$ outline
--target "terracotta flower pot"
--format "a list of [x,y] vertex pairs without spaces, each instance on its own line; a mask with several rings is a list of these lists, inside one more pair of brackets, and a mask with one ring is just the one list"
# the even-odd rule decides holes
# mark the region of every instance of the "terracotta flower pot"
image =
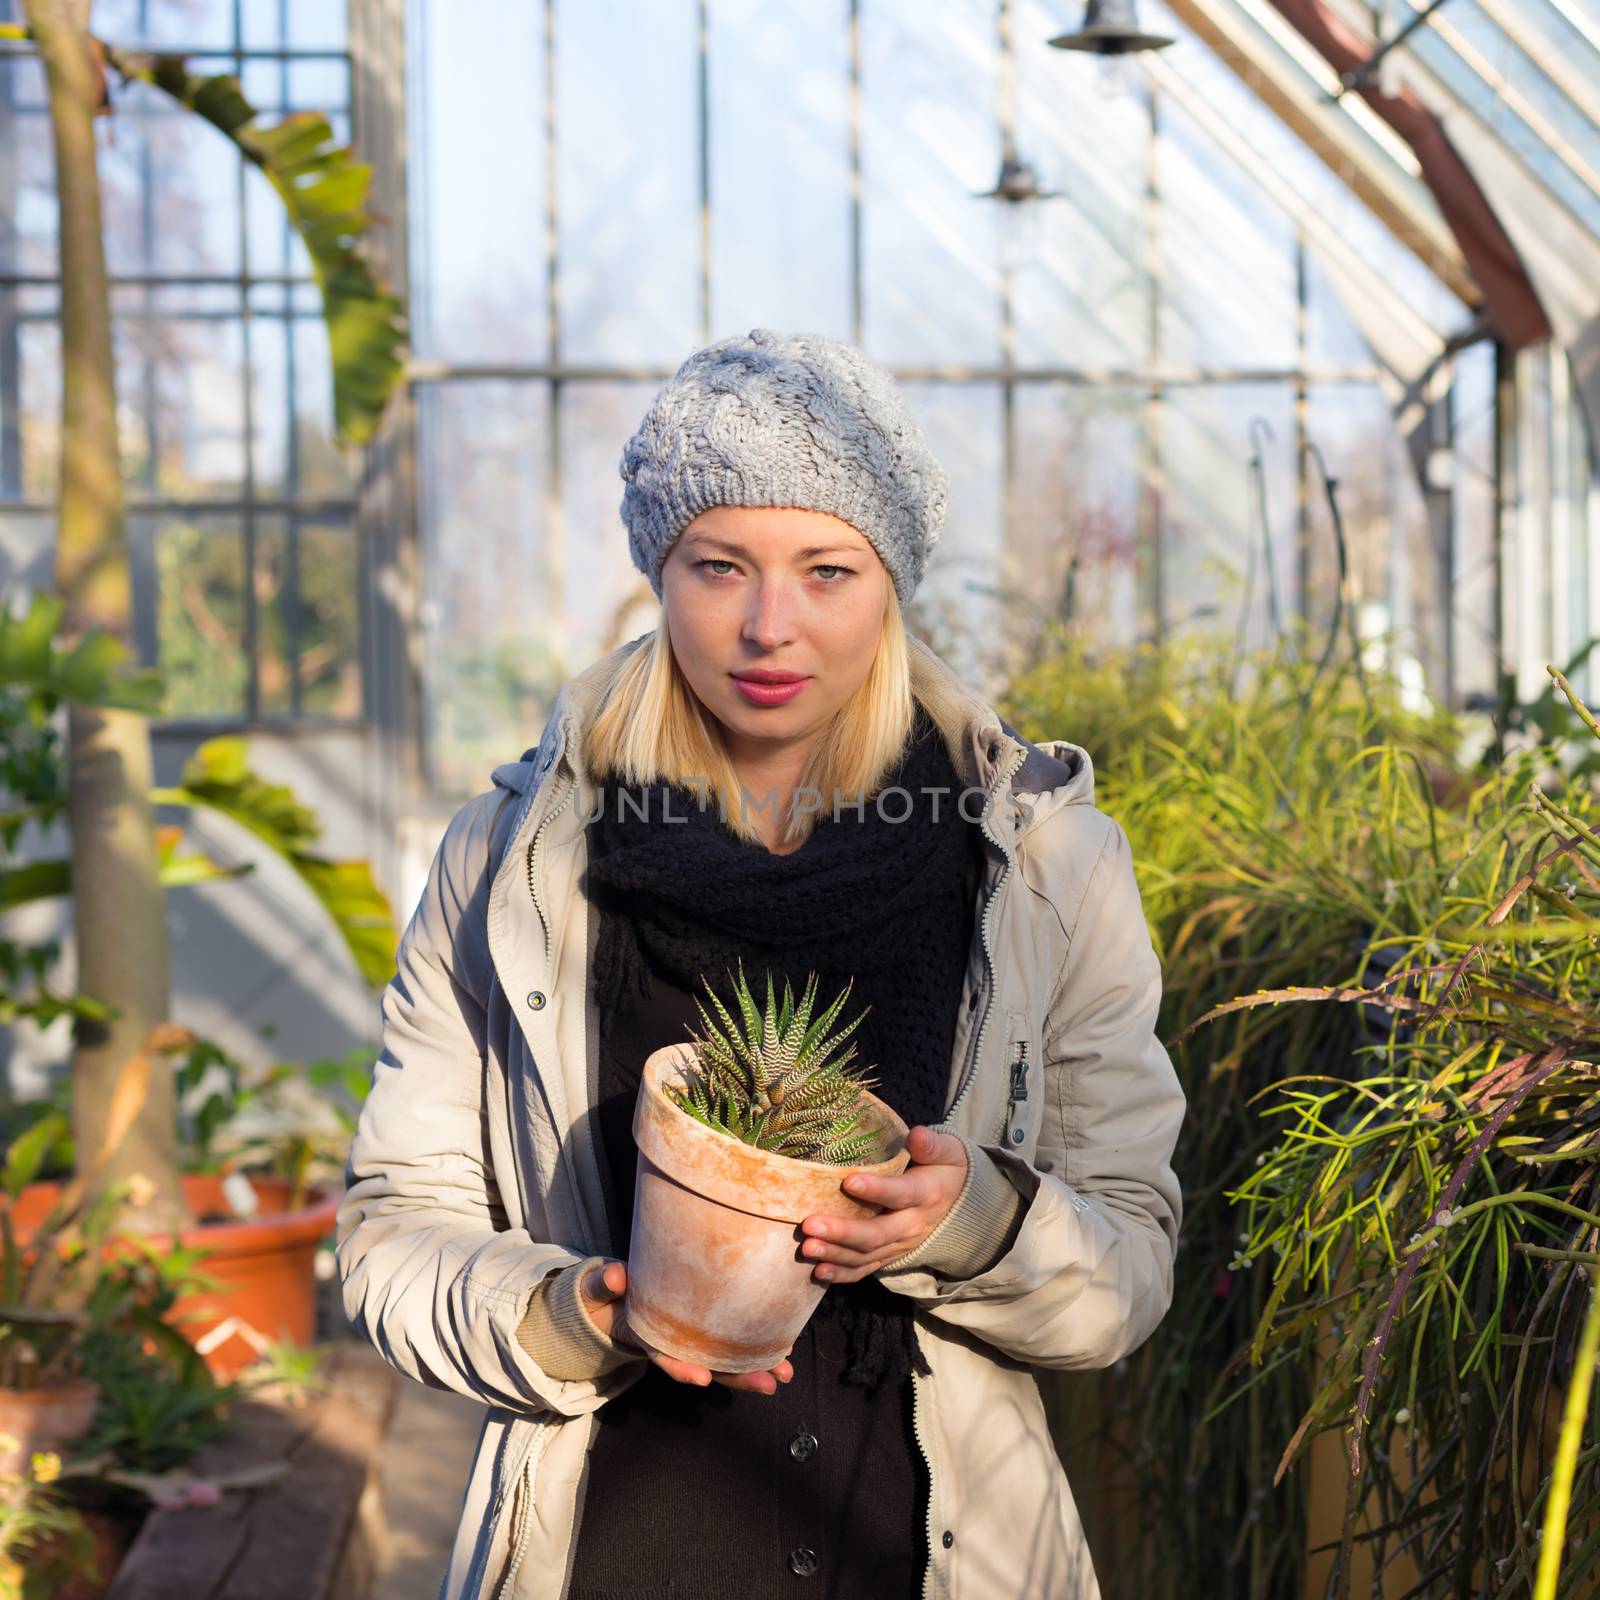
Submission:
[[[175,1306],[168,1320],[202,1353],[210,1370],[225,1382],[251,1363],[269,1340],[306,1345],[313,1339],[316,1289],[315,1257],[318,1246],[334,1227],[341,1191],[333,1185],[313,1185],[299,1210],[286,1210],[293,1187],[287,1180],[250,1175],[260,1208],[254,1217],[204,1221],[180,1232],[177,1245],[207,1251],[196,1270],[218,1281],[216,1291],[184,1297]],[[182,1180],[185,1202],[196,1217],[220,1217],[229,1214],[219,1175],[186,1175]],[[27,1186],[13,1210],[20,1240],[49,1213],[59,1187],[52,1182]],[[141,1236],[159,1251],[173,1247],[172,1234],[149,1234]]]
[[0,1388],[0,1436],[9,1436],[19,1442],[15,1448],[0,1447],[0,1472],[14,1473],[23,1470],[34,1452],[55,1451],[86,1433],[92,1424],[101,1398],[97,1383],[81,1378],[38,1390]]
[[653,1052],[644,1065],[632,1128],[638,1149],[636,1194],[628,1261],[627,1323],[643,1340],[666,1354],[724,1372],[769,1370],[786,1355],[827,1289],[812,1277],[814,1262],[800,1255],[802,1219],[819,1212],[866,1219],[883,1208],[851,1198],[839,1186],[851,1171],[894,1177],[909,1164],[908,1126],[889,1105],[868,1091],[866,1119],[876,1125],[890,1154],[878,1162],[843,1166],[806,1161],[754,1147],[694,1120],[663,1093],[663,1082],[682,1084],[696,1048],[686,1041]]

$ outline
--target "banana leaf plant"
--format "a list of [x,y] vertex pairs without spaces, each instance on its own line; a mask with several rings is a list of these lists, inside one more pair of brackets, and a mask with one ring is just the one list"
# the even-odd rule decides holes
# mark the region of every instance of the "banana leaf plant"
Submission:
[[[266,176],[313,262],[330,339],[336,423],[341,443],[370,439],[402,370],[405,329],[399,305],[363,255],[370,170],[337,142],[325,115],[298,112],[265,126],[231,75],[194,75],[180,56],[121,49],[90,31],[88,0],[24,0],[22,24],[0,24],[0,38],[34,47],[45,71],[58,202],[61,279],[61,473],[57,515],[55,584],[69,641],[98,628],[124,644],[132,640],[131,574],[127,556],[117,432],[110,287],[105,254],[95,121],[116,111],[110,80],[151,85],[205,121]],[[108,1184],[138,1173],[146,1180],[129,1222],[160,1231],[190,1222],[180,1186],[171,1075],[150,1072],[146,1050],[170,1007],[170,966],[162,874],[172,866],[171,843],[155,820],[147,706],[115,705],[67,697],[68,795],[79,983],[111,1010],[107,1017],[76,1016],[72,1069],[74,1138],[79,1157]],[[237,752],[224,748],[199,758],[183,778],[181,803],[210,803],[281,846],[322,896],[361,923],[376,904],[350,875],[314,856],[305,824],[272,788],[248,778]],[[130,1072],[143,1081],[143,1106],[111,1164],[92,1165],[107,1141],[107,1107]],[[364,937],[358,959],[368,971],[377,947]]]

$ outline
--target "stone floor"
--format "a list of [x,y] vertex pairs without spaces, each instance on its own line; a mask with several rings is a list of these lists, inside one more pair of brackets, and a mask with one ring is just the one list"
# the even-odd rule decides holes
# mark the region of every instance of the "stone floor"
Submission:
[[386,1439],[381,1479],[388,1538],[385,1559],[371,1600],[435,1600],[445,1571],[483,1408],[462,1396],[430,1389],[404,1379]]

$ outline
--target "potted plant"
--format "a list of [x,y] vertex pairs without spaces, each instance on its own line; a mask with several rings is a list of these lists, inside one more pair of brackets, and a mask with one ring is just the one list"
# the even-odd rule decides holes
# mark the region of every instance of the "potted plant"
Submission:
[[787,980],[780,1005],[768,973],[765,1010],[758,1010],[740,965],[735,991],[736,1021],[707,984],[717,1022],[697,1000],[705,1034],[654,1051],[643,1068],[632,1128],[638,1150],[636,1196],[629,1250],[629,1324],[644,1342],[667,1354],[725,1372],[766,1370],[782,1359],[825,1293],[798,1249],[800,1221],[818,1211],[852,1218],[874,1216],[881,1208],[853,1199],[840,1187],[847,1170],[893,1177],[908,1165],[907,1124],[850,1069],[856,1046],[840,1049],[866,1013],[833,1032],[850,986],[813,1020],[818,977],[813,972],[798,1003]]
[[[281,1342],[304,1347],[314,1339],[318,1251],[330,1237],[342,1189],[342,1162],[355,1112],[368,1087],[368,1051],[359,1046],[342,1058],[247,1068],[215,1042],[175,1024],[161,1024],[150,1052],[173,1058],[183,1196],[193,1222],[174,1233],[120,1235],[115,1247],[139,1246],[154,1259],[203,1263],[204,1279],[192,1280],[169,1308],[168,1319],[199,1350],[216,1379],[231,1380]],[[71,1138],[64,1114],[55,1109],[36,1118],[16,1143],[33,1147],[26,1180],[14,1197],[9,1219],[24,1240],[54,1206],[62,1182],[37,1176],[42,1158],[71,1167]]]

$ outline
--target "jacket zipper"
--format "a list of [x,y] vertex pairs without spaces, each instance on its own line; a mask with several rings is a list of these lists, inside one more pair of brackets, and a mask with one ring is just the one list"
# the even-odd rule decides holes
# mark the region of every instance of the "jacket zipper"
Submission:
[[1015,1040],[1017,1054],[1011,1065],[1010,1089],[1003,1132],[1004,1140],[1011,1143],[1012,1129],[1018,1105],[1028,1099],[1027,1076],[1028,1064],[1026,1056],[1027,1039]]
[[[980,1059],[981,1043],[993,1002],[995,986],[995,970],[988,929],[990,911],[1010,873],[1015,860],[1006,844],[990,827],[988,818],[991,808],[986,808],[979,825],[1005,857],[1004,867],[985,903],[979,921],[980,936],[986,963],[988,993],[983,1013],[956,1097],[942,1120],[949,1124],[965,1097],[976,1074],[976,1064]],[[923,1594],[928,1595],[934,1584],[934,1537],[932,1507],[932,1462],[922,1428],[919,1374],[912,1373],[912,1411],[913,1433],[927,1470],[930,1487],[925,1526],[927,1560]],[[993,796],[1007,783],[1026,758],[1026,750],[1019,748],[990,788]]]
[[[934,1548],[933,1509],[931,1459],[922,1430],[921,1417],[920,1375],[914,1370],[911,1375],[912,1387],[912,1413],[913,1433],[925,1466],[928,1470],[929,1491],[925,1516],[925,1548],[927,1553],[923,1589],[925,1600],[933,1586]],[[913,1321],[912,1332],[913,1342],[918,1341]]]
[[547,970],[551,955],[551,930],[549,918],[539,900],[537,884],[536,852],[545,828],[563,812],[575,789],[575,782],[569,781],[568,786],[558,805],[541,819],[528,845],[526,853],[527,879],[531,898],[540,918],[545,936]]
[[510,1495],[513,1515],[517,1507],[516,1489],[526,1490],[521,1497],[522,1519],[514,1529],[515,1540],[510,1563],[503,1579],[496,1592],[496,1600],[513,1600],[516,1576],[523,1561],[532,1524],[532,1496],[538,1460],[553,1431],[554,1424],[542,1423],[536,1425],[523,1454],[520,1466],[503,1490],[496,1507],[496,1516]]
[[[990,808],[986,808],[979,825],[1005,857],[1005,863],[999,878],[985,902],[979,925],[988,978],[988,991],[983,1013],[957,1095],[942,1120],[950,1123],[969,1090],[981,1057],[981,1044],[993,1004],[995,985],[995,973],[992,948],[989,937],[989,916],[993,905],[1006,885],[1015,861],[1007,844],[994,833],[989,824]],[[995,780],[990,792],[993,796],[1008,782],[1026,758],[1026,749],[1020,747],[1013,751],[1011,760]]]

